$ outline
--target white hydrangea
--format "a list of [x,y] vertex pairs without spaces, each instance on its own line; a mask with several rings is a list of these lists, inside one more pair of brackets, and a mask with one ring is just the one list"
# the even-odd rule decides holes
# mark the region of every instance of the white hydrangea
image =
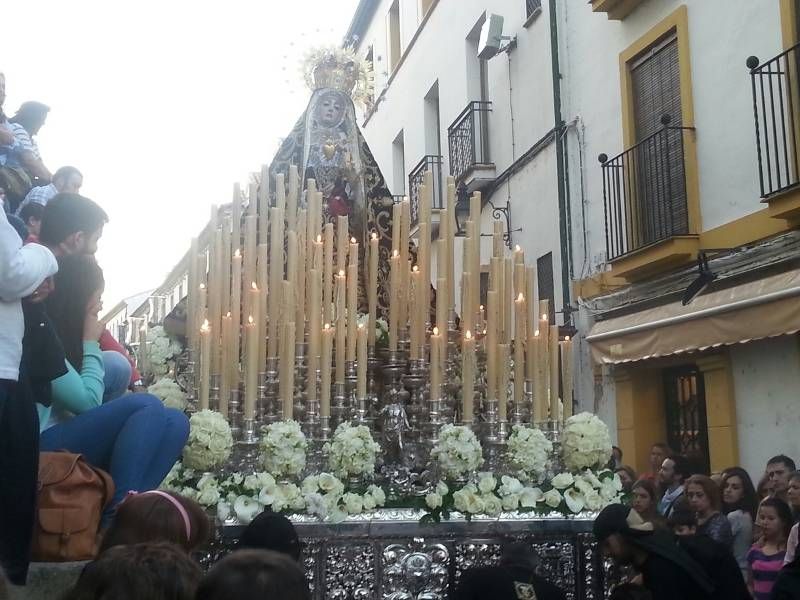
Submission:
[[170,366],[169,362],[182,352],[182,346],[177,341],[170,338],[162,326],[156,326],[149,329],[147,333],[147,365],[150,371],[159,377],[168,374]]
[[276,476],[295,476],[300,474],[305,467],[306,461],[307,440],[298,423],[292,420],[288,420],[271,424],[266,428],[266,432],[261,441],[261,447],[264,454],[263,461],[266,470]]
[[187,467],[204,471],[212,469],[221,464],[229,458],[233,443],[230,426],[227,421],[220,413],[209,410],[201,410],[190,417],[190,430],[188,439],[183,452],[183,462]]
[[539,475],[545,471],[553,451],[552,442],[546,438],[543,432],[537,428],[520,425],[514,425],[508,440],[508,456],[513,467],[527,474]]
[[326,447],[329,457],[329,465],[336,475],[341,477],[369,475],[374,474],[376,457],[380,447],[373,439],[368,428],[363,425],[354,426],[346,422],[338,426],[331,442]]
[[569,418],[566,422],[562,438],[562,457],[567,468],[574,471],[601,466],[607,462],[611,455],[612,446],[608,428],[605,423],[593,414],[587,412],[583,412]]
[[431,452],[432,458],[436,460],[440,469],[447,478],[458,478],[469,472],[478,468],[483,462],[482,449],[478,440],[473,431],[468,427],[449,424],[441,428],[438,442]]
[[184,411],[187,405],[187,398],[186,394],[176,382],[170,378],[166,377],[162,377],[147,388],[147,391],[162,400],[165,407]]

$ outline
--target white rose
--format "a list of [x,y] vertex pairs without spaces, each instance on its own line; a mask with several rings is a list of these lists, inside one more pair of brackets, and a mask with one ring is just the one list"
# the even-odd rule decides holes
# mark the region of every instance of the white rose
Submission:
[[198,503],[205,507],[210,507],[215,505],[219,502],[220,498],[220,494],[218,488],[209,486],[202,490],[201,489],[197,499]]
[[426,505],[432,510],[433,510],[442,506],[443,499],[441,495],[435,492],[431,492],[426,495],[425,498]]
[[317,479],[319,488],[323,491],[328,492],[335,490],[339,481],[334,475],[324,472],[319,474],[318,481]]
[[560,473],[554,477],[551,481],[551,485],[555,488],[562,490],[565,489],[573,484],[574,480],[573,476],[569,473]]
[[504,474],[501,479],[502,483],[498,491],[501,496],[516,495],[520,494],[522,492],[523,486],[521,482],[517,479]]
[[507,494],[502,499],[502,504],[503,510],[508,511],[515,511],[519,508],[520,504],[521,494]]
[[328,514],[328,504],[320,493],[314,492],[305,495],[305,501],[307,510],[310,514],[315,515],[324,520]]
[[584,495],[590,492],[594,491],[593,486],[587,481],[581,477],[576,477],[574,481],[574,487],[580,491]]
[[564,494],[564,499],[568,508],[571,512],[576,514],[581,512],[585,506],[585,500],[580,491],[574,488],[569,488]]
[[482,494],[487,494],[493,491],[497,485],[497,482],[494,476],[490,473],[479,473],[478,488]]
[[345,493],[342,497],[343,502],[346,510],[349,514],[360,514],[363,510],[363,502],[361,496],[357,494],[353,493]]
[[586,493],[584,497],[585,503],[586,508],[591,511],[599,511],[603,509],[606,504],[601,496],[594,489],[590,492]]
[[263,508],[259,502],[247,496],[241,495],[236,500],[233,507],[234,513],[241,524],[246,525],[250,523],[263,509]]
[[309,494],[316,493],[319,489],[319,476],[309,475],[302,481],[301,489],[304,494]]
[[470,492],[467,494],[466,505],[466,512],[473,514],[479,514],[485,512],[485,503],[483,499],[479,496]]
[[473,495],[469,492],[463,489],[461,489],[453,493],[454,506],[457,511],[464,513],[468,512],[468,498]]
[[217,519],[222,522],[226,521],[230,517],[231,511],[231,504],[227,502],[222,501],[217,504]]
[[539,502],[543,500],[543,493],[541,489],[537,487],[535,488],[525,487],[521,493],[520,498],[520,505],[525,508],[534,508]]
[[595,474],[595,473],[590,470],[587,470],[582,473],[581,478],[591,484],[594,489],[598,489],[602,487],[602,483],[599,479]]
[[259,502],[266,506],[272,506],[275,500],[275,495],[276,487],[273,483],[273,485],[266,487],[262,488],[259,492],[258,497]]
[[266,487],[270,487],[275,485],[275,479],[268,473],[264,472],[260,472],[249,475],[244,478],[243,485],[247,490],[254,491],[260,490]]
[[436,485],[435,492],[441,496],[444,496],[448,494],[449,490],[449,489],[446,483],[442,481],[439,481]]
[[363,495],[362,499],[363,507],[365,511],[370,511],[375,509],[377,505],[375,498],[372,494],[368,493]]
[[386,500],[386,496],[384,490],[378,486],[374,485],[370,485],[366,491],[373,497],[374,501],[377,506],[383,506]]
[[560,505],[563,498],[560,492],[556,489],[552,489],[544,494],[543,499],[546,504],[552,508],[556,508]]
[[484,506],[484,512],[489,516],[496,517],[501,513],[502,507],[501,499],[493,494],[481,495]]

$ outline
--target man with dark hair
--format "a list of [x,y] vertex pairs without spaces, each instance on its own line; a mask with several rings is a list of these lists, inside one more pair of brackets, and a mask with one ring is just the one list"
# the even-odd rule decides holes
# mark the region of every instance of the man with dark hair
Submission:
[[603,509],[594,522],[593,534],[604,554],[611,557],[619,564],[634,566],[641,574],[643,586],[650,591],[654,600],[702,600],[714,598],[714,583],[704,569],[676,543],[668,532],[655,531],[651,523],[644,522],[637,512],[621,504],[612,504]]
[[102,234],[104,225],[109,220],[106,212],[94,202],[77,194],[59,193],[48,204],[45,209],[41,224],[40,239],[41,243],[49,247],[56,256],[79,254],[95,254],[97,250],[97,243]]
[[9,121],[11,129],[19,146],[17,152],[23,167],[30,176],[32,181],[44,182],[50,182],[52,175],[43,162],[36,142],[34,138],[38,133],[45,122],[50,109],[48,105],[35,101],[26,101],[21,104],[16,114]]
[[458,587],[454,596],[455,600],[481,600],[489,597],[495,600],[513,600],[534,598],[540,600],[565,600],[566,596],[560,589],[535,573],[537,558],[530,545],[523,542],[509,542],[502,546],[499,566],[472,568],[463,573]]
[[670,447],[666,443],[658,442],[652,445],[649,458],[650,466],[650,472],[643,474],[640,478],[652,481],[657,484],[658,482],[659,472],[664,460],[672,456],[674,453]]
[[771,496],[787,501],[787,493],[789,484],[790,476],[796,469],[795,461],[785,455],[778,455],[773,457],[767,462],[766,471],[770,493]]
[[32,188],[18,208],[16,214],[20,214],[21,210],[30,203],[36,203],[46,206],[49,201],[58,193],[67,193],[78,194],[83,182],[83,175],[77,168],[70,166],[64,166],[57,170],[53,176],[52,182],[46,185]]
[[659,473],[659,479],[661,487],[664,491],[663,495],[658,505],[658,510],[663,516],[668,518],[676,502],[684,495],[684,480],[691,476],[687,459],[681,455],[675,455],[664,460]]
[[294,526],[290,520],[283,515],[269,511],[264,511],[255,518],[245,529],[240,538],[239,549],[254,549],[275,551],[291,557],[295,561],[300,561],[302,547]]
[[38,241],[38,237],[41,229],[41,222],[44,211],[44,205],[34,202],[23,206],[18,214],[19,218],[23,221],[28,231],[27,242],[34,242]]

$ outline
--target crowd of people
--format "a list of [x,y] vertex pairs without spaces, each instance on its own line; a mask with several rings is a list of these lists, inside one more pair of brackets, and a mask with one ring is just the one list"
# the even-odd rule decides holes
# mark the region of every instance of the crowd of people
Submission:
[[183,412],[166,408],[157,397],[143,392],[140,377],[130,357],[99,320],[104,282],[102,269],[94,258],[108,215],[99,205],[78,193],[84,178],[78,169],[68,166],[51,173],[42,158],[34,138],[47,119],[48,107],[38,102],[23,102],[15,116],[8,120],[2,110],[5,99],[5,77],[0,73],[0,240],[0,565],[9,581],[18,585],[25,584],[34,533],[43,516],[37,512],[39,462],[49,453],[66,451],[83,457],[90,465],[110,473],[115,490],[102,515],[101,530],[107,530],[124,498],[130,493],[156,489],[180,455],[188,435],[188,420]]
[[738,466],[710,475],[696,473],[689,458],[673,452],[667,444],[657,443],[651,449],[650,470],[639,477],[632,468],[623,464],[621,451],[612,458],[612,465],[629,494],[631,507],[619,506],[602,511],[595,524],[595,533],[607,553],[632,570],[634,580],[648,589],[652,598],[746,598],[783,600],[800,599],[800,562],[796,554],[800,516],[800,473],[791,457],[778,455],[770,459],[756,486],[746,470]]

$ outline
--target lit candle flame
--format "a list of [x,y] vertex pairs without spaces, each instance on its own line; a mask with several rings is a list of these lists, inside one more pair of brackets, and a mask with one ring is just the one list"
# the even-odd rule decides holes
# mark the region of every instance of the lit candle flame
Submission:
[[208,319],[205,319],[200,329],[201,333],[206,333],[210,332],[210,325]]
[[338,274],[339,277],[345,277],[345,272],[344,270],[340,270]]
[[419,267],[416,265],[415,264],[412,268],[412,271],[415,273],[419,272]]
[[468,340],[472,338],[472,335],[470,330],[466,330],[464,338]]
[[375,232],[374,231],[371,235],[371,237],[373,240],[377,240],[378,238],[378,234]]
[[521,292],[518,294],[517,301],[521,302],[524,301],[524,296],[522,292]]
[[248,323],[252,325],[254,323],[254,319],[252,315],[251,314],[248,318]]
[[537,337],[540,335],[540,331],[539,330],[535,330],[534,332],[534,336]]
[[237,248],[234,253],[234,257],[241,257],[241,254],[240,249]]
[[231,318],[232,315],[230,311],[228,312],[227,313],[226,317]]
[[326,331],[331,329],[331,325],[329,323],[325,323],[323,327],[324,331],[325,329]]
[[203,290],[207,288],[206,287],[204,283],[202,283],[199,285],[199,289]]
[[357,242],[356,238],[355,237],[351,237],[350,239],[350,243],[352,244],[356,244]]
[[435,326],[433,329],[433,335],[439,335],[439,328]]
[[480,304],[482,305],[479,305],[479,310],[482,311],[485,309],[484,305]]
[[521,250],[521,246],[517,244],[516,246],[515,244],[515,252],[520,252]]
[[392,256],[393,258],[398,257],[399,257],[399,251],[395,249],[394,251],[393,249]]
[[542,320],[547,321],[548,319],[548,315],[545,313],[543,313],[541,317]]
[[258,291],[258,287],[256,283],[257,282],[251,282],[251,287],[253,291]]
[[570,336],[565,336],[565,340],[563,341],[569,342],[570,340]]
[[359,323],[357,327],[359,328],[357,329],[363,329],[365,328],[365,324],[363,323]]

